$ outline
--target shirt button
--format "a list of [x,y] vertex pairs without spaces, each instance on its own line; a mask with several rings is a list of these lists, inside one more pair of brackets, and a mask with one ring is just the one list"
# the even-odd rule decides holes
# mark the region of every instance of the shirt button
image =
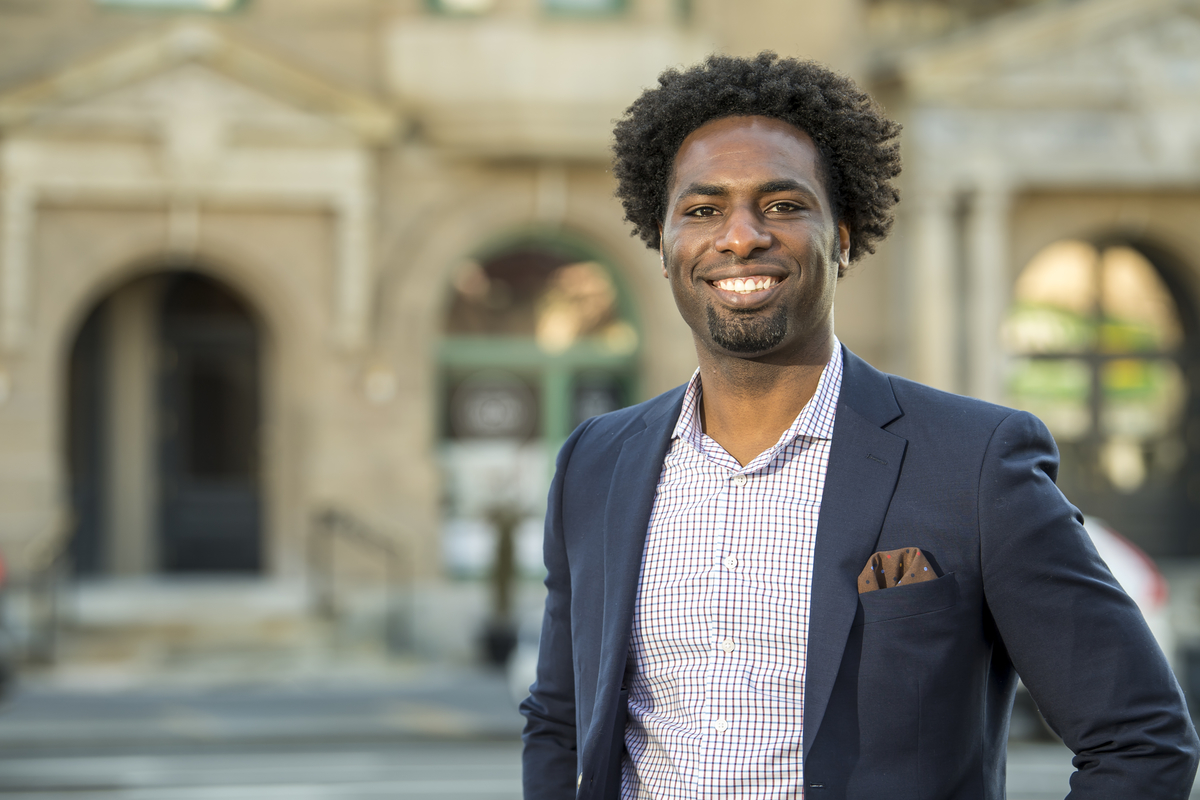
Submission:
[[723,718],[719,718],[714,721],[714,726],[718,732],[725,732],[729,726],[727,721]]
[[734,556],[730,555],[725,558],[723,564],[729,569],[734,569],[738,564],[738,559]]
[[743,474],[738,474],[733,477],[733,482],[736,486],[741,487],[745,485],[747,481],[747,477]]
[[727,653],[731,652],[735,647],[734,640],[730,637],[728,637],[720,643],[720,649]]

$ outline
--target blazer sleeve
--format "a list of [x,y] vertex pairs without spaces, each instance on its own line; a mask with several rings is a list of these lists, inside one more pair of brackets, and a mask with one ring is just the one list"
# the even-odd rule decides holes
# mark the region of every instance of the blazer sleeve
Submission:
[[545,525],[544,554],[547,593],[535,683],[530,688],[531,694],[519,707],[527,722],[523,734],[523,787],[525,800],[566,800],[576,793],[577,747],[576,707],[571,620],[571,579],[564,538],[562,510],[565,476],[571,453],[587,427],[585,422],[565,443],[558,456],[555,475],[549,492]]
[[1057,450],[1048,431],[1034,416],[1014,411],[994,431],[980,474],[979,512],[981,569],[986,604],[1012,661],[1049,723],[1075,754],[1070,799],[1185,798],[1190,794],[1200,748],[1180,687],[1136,605],[1120,587],[1098,555],[1082,525],[1082,517],[1054,485],[1058,464]]

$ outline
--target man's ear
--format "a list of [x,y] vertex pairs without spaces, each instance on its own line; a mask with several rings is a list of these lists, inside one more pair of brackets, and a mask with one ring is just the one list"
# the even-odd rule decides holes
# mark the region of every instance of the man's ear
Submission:
[[838,278],[843,277],[849,266],[850,260],[850,228],[846,222],[842,221],[838,223],[839,244],[838,257]]
[[660,262],[662,274],[664,278],[669,278],[665,264],[665,256],[663,248],[663,227],[661,223],[657,224],[659,239],[658,249],[660,254]]

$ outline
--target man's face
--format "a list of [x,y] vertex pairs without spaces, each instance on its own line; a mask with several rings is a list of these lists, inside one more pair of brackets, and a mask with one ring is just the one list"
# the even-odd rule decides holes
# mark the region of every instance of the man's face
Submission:
[[671,283],[677,305],[700,347],[713,354],[794,363],[804,356],[824,351],[833,329],[833,301],[839,266],[848,265],[849,229],[843,224],[835,224],[827,193],[820,176],[818,149],[806,133],[783,121],[757,116],[740,116],[711,121],[687,136],[676,155],[662,235],[663,271]]

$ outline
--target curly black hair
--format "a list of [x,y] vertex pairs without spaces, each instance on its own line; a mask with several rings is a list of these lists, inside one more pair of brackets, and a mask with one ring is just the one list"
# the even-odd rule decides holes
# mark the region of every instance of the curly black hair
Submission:
[[877,104],[851,81],[814,62],[783,58],[766,50],[752,59],[713,55],[703,63],[683,71],[669,69],[659,76],[658,87],[645,91],[616,123],[613,170],[618,182],[616,193],[636,234],[652,249],[660,245],[659,225],[665,221],[668,188],[677,151],[690,133],[710,121],[731,116],[756,115],[783,120],[808,133],[819,150],[822,175],[837,219],[849,225],[851,262],[869,252],[890,230],[899,193],[890,181],[900,173],[899,124],[884,117]]

